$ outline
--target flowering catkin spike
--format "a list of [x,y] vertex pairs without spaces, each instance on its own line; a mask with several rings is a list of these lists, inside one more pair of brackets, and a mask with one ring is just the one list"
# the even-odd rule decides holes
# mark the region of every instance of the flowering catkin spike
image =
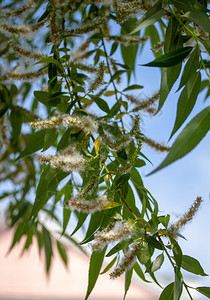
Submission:
[[59,45],[60,41],[59,35],[58,31],[56,17],[57,19],[56,11],[55,2],[54,0],[50,0],[52,11],[50,15],[50,27],[51,35],[51,39],[54,45]]
[[132,112],[136,112],[140,110],[145,110],[147,111],[151,106],[153,104],[159,99],[159,91],[156,93],[150,98],[144,101],[140,101],[137,97],[136,99],[133,95],[125,95],[126,98],[132,103],[136,105],[136,106],[133,110],[132,108]]
[[28,81],[32,81],[38,78],[39,77],[44,75],[48,73],[48,71],[47,69],[43,69],[38,71],[32,72],[19,73],[17,72],[8,72],[4,75],[0,77],[0,80],[3,81],[10,79],[19,80]]
[[54,116],[46,120],[44,120],[36,122],[32,122],[31,121],[30,126],[38,129],[43,128],[57,128],[60,126],[68,126],[77,127],[81,129],[86,132],[97,131],[98,127],[97,123],[89,117],[84,116],[82,117],[74,116],[70,116],[66,114],[59,114],[56,116]]
[[87,200],[84,198],[79,198],[79,196],[77,196],[73,199],[64,204],[64,205],[72,210],[78,210],[85,213],[96,213],[94,212],[100,211],[109,203],[108,198],[106,195],[102,195],[95,200]]
[[80,128],[84,131],[86,132],[97,131],[98,127],[98,123],[89,117],[83,116],[84,117],[72,116],[64,115],[63,120],[63,125],[71,126]]
[[130,236],[134,231],[134,229],[133,224],[125,220],[121,221],[116,221],[109,231],[106,227],[103,231],[99,231],[94,235],[95,243],[92,247],[94,251],[97,250],[103,249],[105,246],[111,242],[113,242],[119,240],[124,240]]
[[35,122],[31,122],[30,125],[32,127],[38,129],[42,128],[42,129],[46,128],[44,129],[51,128],[57,128],[62,124],[63,120],[64,119],[60,116],[54,116],[48,119]]
[[143,37],[141,38],[137,36],[111,36],[113,35],[105,37],[109,40],[115,40],[113,41],[124,43],[129,45],[130,44],[134,44],[145,43],[148,39],[148,37]]
[[134,264],[136,260],[136,256],[141,246],[141,243],[137,242],[134,242],[132,245],[131,249],[126,252],[119,264],[114,270],[111,274],[110,272],[110,278],[113,279],[114,279],[120,276],[125,272],[129,270]]
[[16,44],[11,40],[10,39],[9,44],[13,50],[13,51],[17,52],[20,56],[27,57],[37,60],[40,60],[47,57],[46,55],[38,51],[30,50],[25,49]]
[[90,93],[91,92],[95,90],[101,85],[103,84],[104,75],[105,71],[105,67],[106,68],[104,63],[103,61],[99,63],[99,68],[97,72],[94,80],[91,84],[89,88]]
[[146,143],[148,145],[152,148],[153,148],[157,151],[164,152],[168,152],[170,151],[170,147],[168,147],[162,144],[156,142],[151,139],[148,138],[144,136],[142,139],[142,142]]
[[187,213],[186,213],[175,223],[170,226],[169,230],[173,232],[177,232],[190,221],[191,221],[198,210],[202,202],[203,201],[201,197],[197,197],[190,208]]
[[65,172],[80,171],[84,170],[86,161],[84,157],[77,151],[75,147],[70,147],[65,150],[55,155],[51,155],[46,157],[38,156],[39,161],[44,162],[49,162],[52,168],[59,168],[59,167]]
[[35,0],[31,0],[29,1],[25,4],[17,9],[13,11],[9,12],[8,11],[4,12],[7,17],[13,17],[21,15],[21,14],[30,9],[34,6],[35,6],[35,5],[37,1]]
[[0,28],[4,30],[5,32],[18,35],[19,36],[26,36],[30,35],[34,32],[40,29],[46,23],[47,19],[46,17],[46,19],[33,25],[14,25],[10,24],[6,21],[5,21],[2,23],[0,23]]

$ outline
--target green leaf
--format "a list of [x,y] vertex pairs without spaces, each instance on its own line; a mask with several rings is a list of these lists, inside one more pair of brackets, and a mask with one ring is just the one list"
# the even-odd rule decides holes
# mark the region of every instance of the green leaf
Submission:
[[125,300],[125,298],[130,286],[133,272],[133,267],[125,273],[125,290],[123,300]]
[[165,54],[160,56],[151,62],[143,65],[143,66],[160,67],[171,67],[176,65],[183,61],[189,54],[192,51],[193,47],[184,47],[177,49]]
[[210,298],[210,287],[197,287],[196,290],[207,297]]
[[152,174],[167,166],[186,155],[188,153],[194,148],[196,147],[196,146],[208,132],[210,128],[210,106],[201,111],[198,115],[197,114],[194,118],[183,130],[177,138],[171,148],[167,156],[160,166],[159,166],[153,171],[149,174]]
[[151,271],[152,273],[156,271],[161,268],[162,265],[164,261],[164,257],[163,253],[159,255],[158,255],[154,261],[153,262],[151,267]]
[[185,66],[183,72],[180,83],[178,90],[180,90],[189,80],[194,73],[195,73],[199,66],[199,51],[197,46],[194,51],[191,53],[190,57]]
[[144,241],[143,240],[141,247],[138,252],[137,255],[137,257],[140,263],[142,264],[146,264],[149,260],[151,257],[153,253],[146,242]]
[[143,28],[153,24],[161,18],[162,14],[162,0],[159,0],[151,9],[147,11],[141,19],[137,22],[137,27],[129,34],[133,34],[137,32]]
[[89,270],[88,285],[86,294],[85,299],[86,300],[88,299],[95,285],[100,272],[101,267],[104,259],[106,248],[104,250],[95,252],[92,253],[90,260]]
[[50,57],[42,59],[41,60],[37,62],[30,66],[33,66],[39,64],[48,64],[52,63],[50,64],[55,64],[58,68],[64,72],[65,72],[63,65],[58,62],[59,61],[53,58]]
[[160,216],[158,217],[159,221],[159,222],[163,224],[166,229],[167,227],[170,219],[170,215],[165,215],[167,216]]
[[204,276],[208,276],[204,271],[199,262],[199,261],[192,257],[185,255],[183,255],[182,260],[182,262],[181,267],[187,271],[198,275]]
[[173,257],[176,263],[177,267],[181,268],[179,267],[181,267],[182,259],[183,256],[182,251],[178,243],[174,238],[170,236],[171,246],[173,253],[174,257]]
[[122,175],[117,179],[115,183],[116,189],[118,189],[122,188],[123,185],[127,183],[130,178],[130,174],[124,174]]
[[67,227],[71,214],[71,210],[66,208],[65,207],[64,205],[63,210],[63,232],[61,233],[64,233]]
[[58,132],[56,128],[51,128],[47,130],[44,138],[44,144],[42,152],[47,150],[50,146],[53,146],[53,144],[56,140],[58,136]]
[[64,262],[65,266],[69,265],[68,264],[68,259],[65,248],[64,247],[58,240],[57,243],[56,241],[58,251],[61,257],[63,262]]
[[43,91],[34,91],[34,95],[36,99],[42,103],[44,103],[44,104],[48,101],[50,100],[50,93]]
[[[152,25],[148,26],[145,30],[145,35],[150,37],[151,48],[155,47],[160,41],[160,38],[159,33],[156,27],[154,26],[156,25]],[[162,48],[161,48],[156,52],[154,52],[155,57],[157,57],[163,54]]]
[[21,114],[18,110],[14,109],[12,109],[10,115],[10,122],[13,130],[12,132],[12,136],[15,141],[17,141],[20,133],[21,131],[22,122],[22,118]]
[[159,298],[159,300],[174,300],[174,296],[173,298],[174,292],[174,284],[173,282],[171,283],[167,286],[166,287],[162,292]]
[[175,267],[175,275],[174,290],[174,296],[173,300],[179,300],[181,296],[183,288],[183,286],[182,275],[179,269],[180,268]]
[[131,85],[127,87],[123,90],[123,92],[131,90],[140,89],[144,88],[142,85],[134,84],[132,85]]
[[97,105],[101,110],[107,113],[111,112],[110,111],[108,104],[101,98],[97,96],[91,95],[90,96],[91,98]]
[[201,76],[200,72],[198,72],[194,74],[193,75],[187,83],[180,96],[178,102],[176,119],[174,127],[170,137],[171,138],[174,134],[181,126],[187,118],[192,110],[196,102],[197,97],[200,91]]
[[12,243],[9,249],[9,253],[11,250],[15,245],[21,238],[26,232],[27,230],[27,226],[28,224],[24,221],[20,223],[19,223],[15,231]]
[[168,68],[162,68],[161,71],[161,79],[160,96],[158,110],[159,111],[162,107],[170,91],[180,74],[181,66],[181,64],[176,65],[176,66]]
[[106,257],[109,257],[118,252],[129,245],[132,241],[133,240],[125,240],[127,241],[122,241],[120,242],[111,249],[106,255]]
[[43,238],[45,253],[46,267],[46,271],[48,274],[51,265],[51,261],[53,253],[52,246],[52,242],[51,237],[48,230],[43,226],[42,227]]
[[25,149],[20,154],[17,159],[17,160],[23,157],[31,154],[34,153],[39,150],[43,148],[44,146],[45,139],[46,129],[42,129],[38,131],[31,135],[29,142]]
[[[181,63],[173,67],[163,68],[161,70],[161,80],[160,95],[158,111],[160,111],[160,110],[164,103],[170,91],[180,74],[181,68]],[[180,37],[180,27],[179,23],[176,18],[172,16],[169,20],[165,38],[164,49],[165,53],[167,53],[175,49],[182,47],[182,40]]]
[[151,282],[146,279],[142,270],[138,263],[136,262],[134,265],[134,269],[136,273],[142,280],[146,282]]
[[71,234],[71,236],[73,235],[81,228],[85,221],[88,215],[89,214],[84,213],[80,212],[82,213],[77,213],[77,216],[78,220],[77,224],[75,228]]
[[118,43],[116,42],[115,41],[112,45],[110,52],[110,56],[109,54],[110,57],[114,54],[118,47]]
[[117,256],[115,256],[111,261],[104,269],[100,274],[101,275],[105,273],[111,269],[111,268],[115,263],[117,259]]
[[97,212],[91,216],[88,228],[86,232],[86,235],[84,239],[80,244],[84,244],[92,240],[93,239],[93,235],[95,232],[100,226],[103,220],[103,216],[104,212],[103,211],[101,212]]
[[[125,64],[130,67],[131,70],[127,73],[128,79],[128,83],[130,80],[131,72],[134,70],[135,66],[136,57],[138,49],[138,45],[134,44],[128,45],[124,45],[122,42],[120,46],[121,50],[121,53]],[[135,28],[137,23],[137,19],[135,18],[130,18],[124,22],[123,23],[121,29],[121,35],[127,35]]]

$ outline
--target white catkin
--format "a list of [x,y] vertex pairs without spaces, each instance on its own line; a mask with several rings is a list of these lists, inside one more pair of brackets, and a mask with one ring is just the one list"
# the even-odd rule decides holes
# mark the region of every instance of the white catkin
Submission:
[[100,211],[105,207],[108,202],[108,199],[106,195],[101,195],[103,196],[99,196],[96,200],[87,200],[83,198],[79,198],[79,196],[77,196],[66,204],[66,206],[72,210],[78,210],[87,213],[94,213],[98,211]]
[[105,246],[111,242],[113,242],[119,240],[123,240],[127,238],[132,234],[134,230],[133,228],[133,224],[127,221],[117,221],[112,228],[108,231],[106,229],[102,231],[98,231],[94,236],[95,240],[95,244],[92,245],[93,250],[98,250],[104,248],[104,246]]

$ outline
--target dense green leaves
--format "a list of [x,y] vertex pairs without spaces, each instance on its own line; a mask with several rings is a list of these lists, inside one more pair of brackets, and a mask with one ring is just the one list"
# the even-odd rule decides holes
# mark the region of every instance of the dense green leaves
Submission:
[[[157,113],[161,109],[178,78],[179,94],[173,94],[178,103],[172,136],[183,126],[183,130],[176,139],[164,161],[153,172],[169,165],[190,152],[209,131],[210,109],[202,106],[204,102],[197,100],[203,90],[205,101],[209,95],[208,69],[209,65],[206,55],[210,47],[208,38],[209,26],[207,0],[198,0],[148,1],[104,1],[75,1],[59,3],[55,1],[41,1],[29,10],[27,5],[19,8],[20,3],[12,0],[6,8],[3,0],[1,9],[2,15],[8,22],[1,33],[2,46],[0,52],[1,72],[0,99],[1,182],[4,186],[0,195],[1,201],[7,199],[6,223],[15,228],[10,250],[24,237],[23,251],[29,249],[36,237],[39,254],[44,253],[46,272],[49,273],[55,248],[64,264],[68,268],[67,252],[62,240],[72,243],[84,252],[83,245],[91,242],[93,251],[90,260],[88,287],[85,299],[89,298],[99,275],[109,271],[112,278],[125,274],[125,298],[130,287],[134,270],[140,280],[148,282],[145,276],[150,275],[151,279],[160,286],[155,275],[168,258],[173,269],[174,281],[161,292],[160,299],[180,300],[183,288],[189,290],[181,271],[186,270],[194,274],[207,276],[196,259],[183,254],[178,242],[180,235],[169,222],[171,216],[160,212],[157,202],[143,182],[144,167],[150,160],[147,153],[142,153],[142,144],[146,143],[155,149],[166,151],[165,147],[147,137],[144,122],[145,113],[153,115],[159,98]],[[145,92],[152,87],[141,85],[145,68],[139,68],[136,63],[142,64],[142,55],[149,55],[153,53],[156,59],[145,65],[158,68],[161,73],[160,91],[151,96]],[[209,297],[209,287],[198,287],[196,291]],[[100,272],[105,255],[110,258],[108,265]],[[52,233],[51,221],[57,225],[59,236]],[[192,120],[191,115],[196,104],[199,111]],[[82,237],[77,243],[77,237],[71,237],[79,233]],[[18,9],[8,13],[17,3]],[[153,74],[152,68],[147,68],[148,74]],[[28,33],[35,31],[32,39]],[[17,86],[10,81],[18,80]],[[137,77],[136,69],[141,72]],[[124,80],[127,74],[128,82]],[[24,63],[20,62],[20,55]]]

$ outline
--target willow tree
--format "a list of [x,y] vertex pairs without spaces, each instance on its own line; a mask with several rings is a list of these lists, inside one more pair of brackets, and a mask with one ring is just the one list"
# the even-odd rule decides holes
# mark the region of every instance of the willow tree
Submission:
[[[210,107],[203,107],[199,113],[186,124],[186,120],[190,115],[200,93],[208,87],[209,79],[207,55],[210,47],[209,38],[210,26],[207,0],[138,0],[124,1],[76,0],[72,1],[50,0],[32,0],[23,4],[20,0],[2,1],[0,14],[1,64],[0,72],[1,170],[1,180],[4,184],[1,199],[10,199],[7,211],[7,225],[15,228],[11,250],[20,239],[25,238],[24,251],[31,247],[33,238],[37,239],[40,252],[44,251],[46,259],[46,271],[49,272],[54,249],[52,239],[56,240],[58,250],[63,261],[67,264],[66,250],[60,237],[53,232],[45,221],[52,220],[59,225],[61,235],[72,241],[79,247],[89,242],[92,249],[86,300],[94,288],[105,256],[111,258],[103,273],[109,272],[112,279],[125,274],[125,296],[129,288],[134,271],[144,282],[150,277],[158,284],[155,273],[164,263],[164,258],[170,261],[174,275],[174,281],[164,288],[159,299],[179,299],[184,288],[192,300],[189,287],[182,276],[183,269],[198,275],[206,276],[204,270],[196,259],[183,254],[178,242],[180,229],[193,218],[202,201],[201,197],[197,197],[188,211],[174,223],[170,223],[170,215],[163,215],[159,212],[158,203],[144,185],[141,176],[141,168],[150,160],[142,151],[143,142],[159,151],[168,151],[166,158],[153,172],[162,169],[190,152],[206,134],[210,127]],[[152,140],[143,133],[141,127],[142,112],[154,115],[164,108],[164,103],[175,82],[179,83],[179,96],[175,122],[171,137],[183,126],[171,148]],[[160,89],[151,97],[135,96],[143,87],[139,81],[134,82],[137,56],[140,61],[145,43],[150,43],[155,59],[145,65],[149,68],[158,68],[162,71]],[[83,241],[77,243],[73,236],[81,227],[85,233]],[[197,292],[210,297],[210,287],[196,287]]]

